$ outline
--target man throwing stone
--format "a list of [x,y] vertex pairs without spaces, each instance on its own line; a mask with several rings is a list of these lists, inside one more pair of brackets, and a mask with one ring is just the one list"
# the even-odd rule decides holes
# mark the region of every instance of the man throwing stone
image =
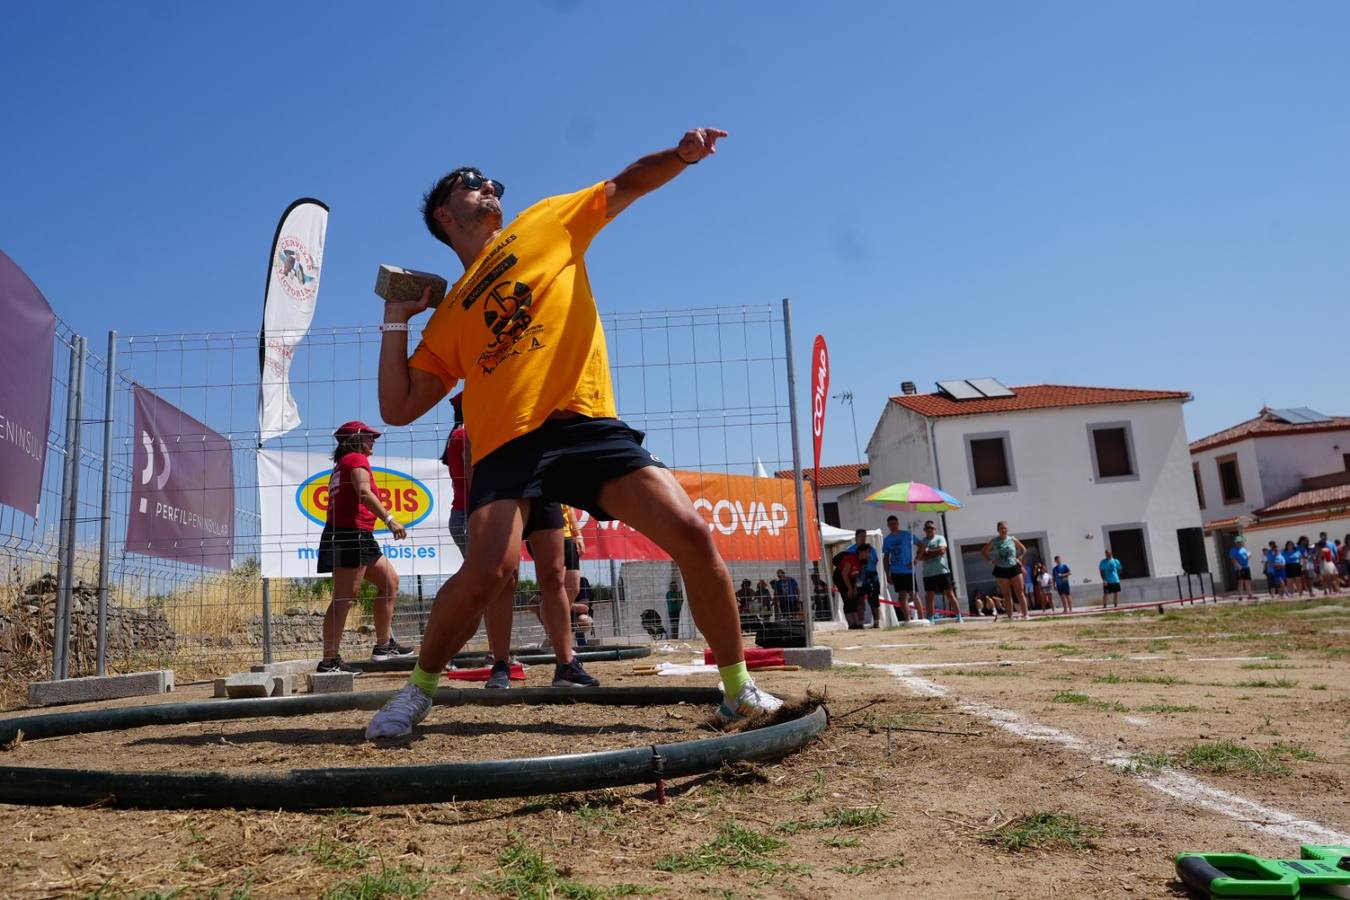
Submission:
[[692,614],[718,662],[726,697],[718,714],[727,721],[777,709],[782,701],[758,689],[746,671],[738,614],[728,569],[715,548],[707,526],[671,472],[640,445],[644,436],[616,418],[605,339],[583,261],[594,236],[633,201],[663,185],[712,154],[724,131],[703,127],[686,132],[677,147],[643,157],[615,177],[572,194],[544,198],[503,227],[502,184],[467,166],[442,177],[424,199],[423,218],[431,234],[454,250],[466,269],[425,327],[421,346],[407,356],[407,320],[429,305],[429,291],[418,301],[386,304],[379,372],[381,416],[392,425],[409,424],[429,410],[461,379],[474,467],[469,503],[469,553],[461,569],[438,591],[410,682],[374,716],[365,733],[369,739],[405,736],[429,713],[441,670],[473,635],[484,610],[516,570],[522,525],[532,499],[542,497],[586,510],[599,520],[621,519],[651,539],[680,566]]

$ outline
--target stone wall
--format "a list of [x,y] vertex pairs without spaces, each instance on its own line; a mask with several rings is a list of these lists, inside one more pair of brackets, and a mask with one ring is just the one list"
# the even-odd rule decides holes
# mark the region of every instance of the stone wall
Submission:
[[[43,660],[49,665],[52,658],[57,590],[56,575],[47,574],[26,585],[13,604],[0,610],[0,671],[6,671],[21,661]],[[176,643],[175,635],[162,609],[126,609],[110,603],[107,616],[108,660],[127,658],[138,654],[173,655]],[[90,674],[96,669],[98,606],[98,587],[77,582],[72,592],[70,665],[71,675]]]

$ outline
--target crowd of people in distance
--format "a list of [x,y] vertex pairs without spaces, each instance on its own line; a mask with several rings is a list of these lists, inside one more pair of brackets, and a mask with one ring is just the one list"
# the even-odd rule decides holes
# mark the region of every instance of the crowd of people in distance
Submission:
[[[1268,595],[1272,598],[1301,597],[1305,592],[1310,597],[1316,597],[1319,588],[1325,597],[1350,587],[1350,533],[1341,541],[1330,538],[1324,530],[1314,544],[1305,536],[1285,541],[1282,548],[1277,540],[1270,540],[1262,553],[1262,571],[1266,577]],[[1240,597],[1254,599],[1251,581],[1251,552],[1245,547],[1245,537],[1238,535],[1229,554],[1229,560],[1236,572]]]

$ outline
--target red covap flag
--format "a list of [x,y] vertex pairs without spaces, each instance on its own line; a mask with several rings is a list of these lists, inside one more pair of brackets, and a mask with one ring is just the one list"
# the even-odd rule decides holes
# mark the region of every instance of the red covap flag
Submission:
[[819,486],[819,471],[826,405],[829,382],[829,362],[827,346],[823,335],[817,335],[814,342],[812,356],[812,426],[814,457],[814,469],[813,484]]
[[0,330],[0,502],[37,518],[50,420],[54,343],[56,320],[53,311],[41,293],[23,271],[4,253],[0,251],[0,320],[5,324]]

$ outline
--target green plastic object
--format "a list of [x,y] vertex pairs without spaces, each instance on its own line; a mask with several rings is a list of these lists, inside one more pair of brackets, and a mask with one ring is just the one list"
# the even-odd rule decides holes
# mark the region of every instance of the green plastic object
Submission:
[[1221,900],[1225,898],[1257,898],[1263,900],[1286,898],[1293,900],[1322,900],[1326,898],[1350,898],[1350,847],[1334,845],[1301,845],[1299,859],[1268,859],[1240,853],[1181,853],[1176,859],[1177,875],[1193,894],[1206,900]]

